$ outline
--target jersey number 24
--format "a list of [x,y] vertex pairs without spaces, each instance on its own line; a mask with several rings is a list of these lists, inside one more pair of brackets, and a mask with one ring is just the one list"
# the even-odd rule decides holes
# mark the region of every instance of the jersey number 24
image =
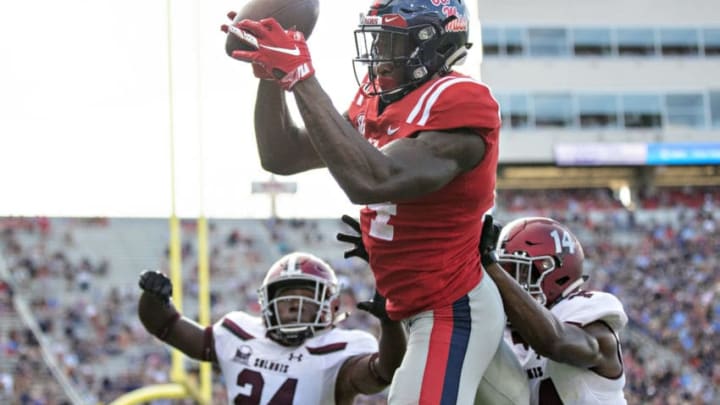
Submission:
[[[236,382],[242,392],[235,396],[233,403],[236,405],[259,405],[261,400],[262,391],[264,387],[265,382],[262,374],[253,370],[245,369],[239,373]],[[288,378],[280,387],[266,405],[281,405],[293,403],[293,398],[295,394],[297,379],[292,378]]]

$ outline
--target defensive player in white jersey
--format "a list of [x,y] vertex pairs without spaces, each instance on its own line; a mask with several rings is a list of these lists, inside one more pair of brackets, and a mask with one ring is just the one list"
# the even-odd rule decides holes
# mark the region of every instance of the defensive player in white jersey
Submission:
[[584,252],[576,237],[563,225],[549,218],[531,217],[516,219],[501,229],[493,224],[492,216],[485,217],[480,246],[484,266],[500,290],[509,322],[506,340],[511,343],[530,380],[531,404],[548,405],[554,404],[599,405],[627,404],[622,390],[625,384],[621,350],[618,335],[628,321],[621,302],[612,294],[596,291],[584,291],[580,287],[587,278],[583,273]]
[[263,313],[259,318],[242,311],[230,312],[212,326],[204,328],[177,312],[170,301],[172,286],[166,275],[156,271],[142,272],[139,283],[144,292],[140,297],[139,316],[146,329],[162,340],[194,359],[214,362],[219,365],[227,385],[228,401],[235,404],[299,405],[320,404],[352,404],[356,395],[376,393],[388,386],[405,353],[406,341],[405,333],[400,323],[390,320],[384,310],[384,302],[374,301],[363,302],[357,306],[380,318],[381,334],[379,343],[369,332],[336,328],[339,294],[335,272],[327,263],[310,254],[296,252],[283,257],[271,266],[258,293]]

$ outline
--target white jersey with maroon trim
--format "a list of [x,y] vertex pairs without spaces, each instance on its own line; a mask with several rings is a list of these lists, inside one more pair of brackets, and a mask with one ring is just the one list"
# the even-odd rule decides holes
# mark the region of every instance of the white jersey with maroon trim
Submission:
[[[627,403],[623,391],[625,380],[624,372],[615,379],[603,377],[591,370],[553,361],[539,355],[531,348],[517,339],[511,331],[506,331],[505,338],[512,347],[521,364],[525,370],[530,382],[531,398],[530,405],[553,405],[557,404],[570,405],[623,405]],[[626,324],[628,319],[621,303],[613,294],[592,291],[580,291],[562,300],[549,310],[561,321],[582,326],[598,321],[604,322],[616,335]],[[618,356],[621,356],[620,346],[618,342]]]
[[216,355],[226,383],[229,403],[280,405],[281,404],[335,404],[335,383],[340,368],[347,359],[356,355],[378,352],[377,340],[369,333],[357,330],[331,329],[305,341],[303,345],[295,347],[284,346],[266,337],[266,329],[261,319],[237,310],[226,315],[212,327]]

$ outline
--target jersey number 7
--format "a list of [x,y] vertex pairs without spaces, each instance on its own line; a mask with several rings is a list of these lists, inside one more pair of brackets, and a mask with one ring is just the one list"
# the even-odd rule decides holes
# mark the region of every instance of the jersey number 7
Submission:
[[370,226],[369,235],[381,240],[392,241],[394,236],[394,227],[388,223],[392,215],[397,215],[397,204],[387,202],[385,203],[371,204],[367,205],[367,208],[376,212],[375,218],[371,220]]

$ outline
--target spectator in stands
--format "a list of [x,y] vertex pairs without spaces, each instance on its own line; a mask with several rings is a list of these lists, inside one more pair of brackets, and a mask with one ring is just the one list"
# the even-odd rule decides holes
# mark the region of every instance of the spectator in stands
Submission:
[[[587,270],[593,275],[587,288],[614,293],[625,303],[632,333],[621,334],[627,381],[626,393],[629,405],[637,405],[691,398],[698,404],[718,403],[720,382],[720,272],[720,212],[692,208],[697,200],[709,207],[718,207],[720,189],[709,187],[689,194],[678,190],[657,192],[686,197],[668,197],[659,209],[646,209],[646,201],[638,199],[634,223],[628,221],[621,232],[615,232],[614,217],[628,216],[628,212],[585,190],[554,191],[552,201],[537,200],[534,192],[500,190],[497,202],[525,201],[498,207],[497,218],[501,220],[528,214],[560,217],[584,243]],[[50,219],[49,233],[43,238],[32,218],[0,218],[0,249],[16,287],[14,294],[30,303],[39,320],[52,318],[53,324],[46,337],[52,344],[52,353],[73,353],[81,364],[91,366],[97,376],[93,383],[84,379],[72,380],[79,390],[107,403],[125,392],[151,383],[141,378],[142,367],[129,367],[142,363],[150,355],[158,356],[167,372],[170,362],[167,350],[148,334],[137,319],[137,291],[126,285],[115,298],[110,288],[123,282],[119,264],[111,261],[108,275],[97,275],[91,292],[81,293],[74,281],[65,283],[64,276],[75,274],[84,255],[78,234],[85,225],[63,219]],[[213,273],[214,320],[238,305],[258,304],[252,280],[261,276],[278,248],[250,232],[256,227],[264,232],[263,221],[248,221],[229,225],[219,221],[217,237],[210,248],[218,248],[217,273]],[[26,386],[28,381],[42,381],[46,387],[54,384],[37,349],[26,344],[19,321],[0,326],[1,360],[10,364],[16,387]],[[126,324],[130,329],[130,342],[120,358],[104,355],[101,349],[104,343],[82,312],[81,299],[93,303],[110,333]],[[372,277],[364,277],[365,264],[360,261],[344,261],[339,258],[330,263],[348,282],[347,286],[358,298],[372,293]],[[287,220],[277,228],[293,250],[300,248],[304,234],[313,232],[311,225],[318,220],[307,220],[304,227],[294,229]],[[57,253],[62,259],[56,264],[48,264],[48,275],[25,279],[29,259],[51,262]],[[353,316],[339,326],[373,330],[377,323],[372,317]],[[240,230],[240,245],[233,249],[224,245],[233,229]],[[113,220],[91,225],[92,231],[114,233]],[[337,249],[328,238],[314,249],[320,251]],[[234,269],[248,268],[248,281],[242,281]],[[338,220],[319,220],[328,229],[338,228]],[[18,403],[23,389],[17,388],[8,403]],[[215,391],[224,393],[220,377],[216,374]],[[157,263],[165,263],[161,244],[157,251]],[[572,200],[580,206],[579,212],[570,215]],[[186,296],[186,308],[194,305],[193,297]],[[48,247],[40,256],[37,247],[41,243]],[[14,348],[12,356],[6,350],[10,339]],[[146,232],[145,224],[136,228],[139,235]],[[151,251],[136,253],[144,258],[151,256]],[[15,369],[21,355],[24,368]],[[0,316],[17,317],[13,310]],[[73,244],[64,243],[66,236],[77,242]],[[63,397],[60,388],[56,387],[56,398]],[[16,338],[8,336],[14,328]]]
[[12,301],[13,297],[13,291],[11,286],[7,282],[0,280],[0,314],[12,311],[13,305]]

